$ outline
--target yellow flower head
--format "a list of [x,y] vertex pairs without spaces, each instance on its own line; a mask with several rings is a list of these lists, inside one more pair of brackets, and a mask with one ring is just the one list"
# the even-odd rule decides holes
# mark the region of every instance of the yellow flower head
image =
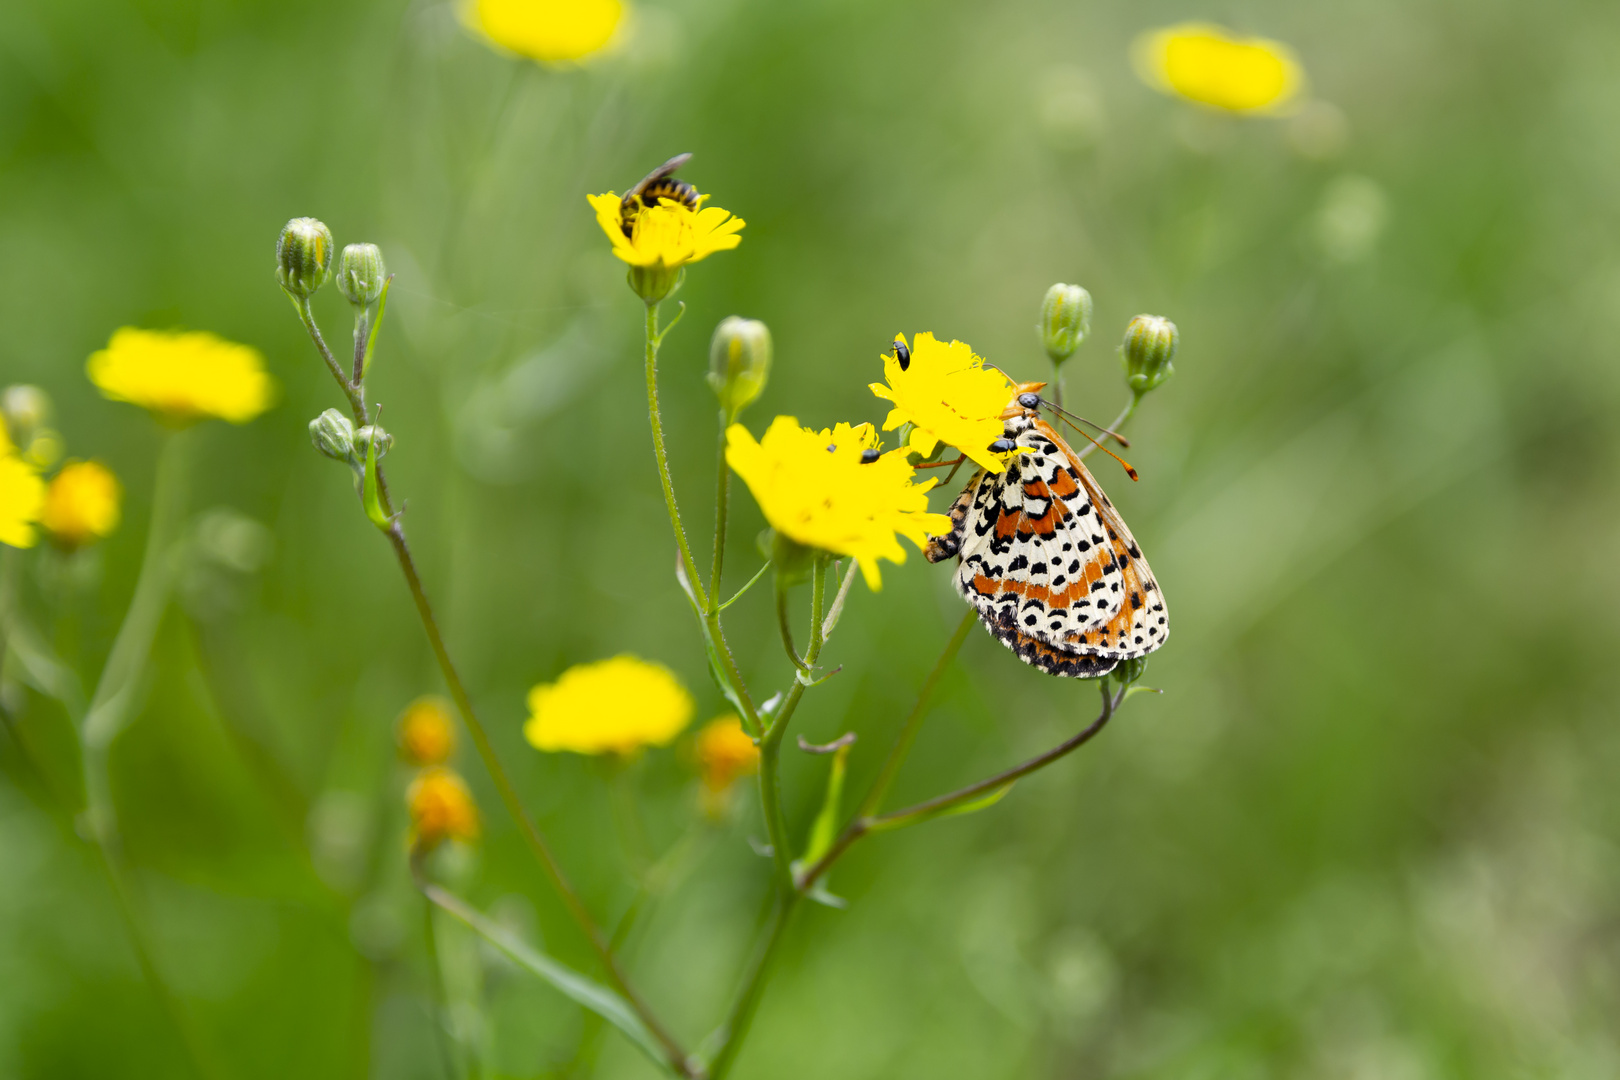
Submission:
[[586,196],[596,212],[598,223],[612,242],[614,254],[633,267],[673,269],[698,261],[715,252],[733,249],[740,244],[739,232],[746,223],[720,207],[702,206],[695,210],[674,199],[662,198],[657,206],[638,209],[630,223],[630,236],[625,234],[619,194],[611,193]]
[[479,815],[471,794],[464,781],[452,770],[440,766],[422,770],[407,790],[407,804],[411,825],[410,844],[413,850],[424,851],[431,850],[447,839],[474,840],[479,834]]
[[885,432],[911,422],[910,448],[927,459],[940,443],[953,446],[981,467],[997,474],[1005,470],[1005,457],[990,453],[988,446],[1003,436],[1004,424],[1000,418],[1015,393],[1015,385],[1005,374],[986,366],[967,344],[954,340],[946,345],[927,332],[917,334],[904,367],[900,358],[906,355],[903,336],[897,336],[897,351],[883,358],[887,384],[870,383],[871,392],[893,404],[884,426]]
[[1291,49],[1282,43],[1260,38],[1243,38],[1219,26],[1199,23],[1184,23],[1140,35],[1132,51],[1139,74],[1152,87],[1194,102],[1237,113],[1275,113],[1296,100],[1304,85],[1303,71]]
[[234,343],[207,332],[153,331],[127,327],[114,332],[107,348],[92,354],[87,366],[90,380],[110,399],[129,402],[147,408],[167,424],[182,425],[213,416],[241,425],[269,408],[273,387],[258,350]]
[[622,22],[625,11],[622,0],[466,0],[462,8],[465,22],[495,45],[530,59],[555,64],[581,61],[607,46]]
[[31,547],[37,539],[34,527],[42,510],[45,498],[45,486],[34,466],[12,452],[0,452],[0,544],[21,548]]
[[625,654],[610,659],[577,665],[565,671],[555,683],[537,685],[529,692],[528,703],[531,714],[524,727],[525,738],[541,751],[569,751],[585,754],[615,753],[629,754],[645,746],[666,746],[690,722],[695,703],[673,673],[663,666]]
[[904,448],[876,455],[877,435],[871,424],[839,424],[833,430],[801,428],[794,417],[778,416],[759,442],[739,423],[727,430],[727,463],[746,483],[772,527],[801,545],[857,559],[869,588],[880,589],[879,558],[902,564],[907,555],[896,539],[897,532],[921,547],[929,535],[944,535],[952,526],[947,516],[927,512],[926,493],[935,481],[918,484]]
[[711,721],[700,730],[696,739],[696,755],[703,785],[707,791],[724,792],[738,779],[757,770],[759,751],[753,740],[743,729],[737,716],[729,715]]
[[120,518],[121,486],[113,473],[97,461],[69,461],[49,483],[39,521],[58,546],[68,550],[74,550],[109,535],[118,525]]
[[454,726],[448,703],[437,696],[425,696],[412,702],[400,717],[396,729],[397,743],[400,755],[408,763],[418,766],[442,765],[451,757],[455,743]]

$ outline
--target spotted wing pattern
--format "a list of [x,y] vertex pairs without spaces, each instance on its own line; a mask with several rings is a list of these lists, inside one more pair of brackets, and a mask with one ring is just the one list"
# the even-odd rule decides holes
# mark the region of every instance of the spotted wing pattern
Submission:
[[1164,599],[1132,535],[1093,477],[1061,437],[1039,418],[1025,415],[1006,420],[1005,436],[1027,451],[1012,457],[1004,474],[977,473],[951,509],[953,532],[932,540],[925,554],[932,561],[959,556],[956,586],[991,632],[1027,663],[1053,674],[1084,678],[1104,674],[1120,661],[1142,656],[1161,646],[1169,631]]

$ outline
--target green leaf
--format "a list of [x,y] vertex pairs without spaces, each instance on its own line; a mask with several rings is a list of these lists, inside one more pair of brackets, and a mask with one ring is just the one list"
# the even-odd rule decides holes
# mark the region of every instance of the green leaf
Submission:
[[390,275],[386,280],[378,301],[378,309],[371,326],[363,358],[361,378],[365,378],[369,371],[379,330],[385,313],[388,293],[394,276]]
[[366,514],[376,527],[385,532],[389,531],[392,523],[382,509],[377,471],[376,454],[376,438],[367,439],[367,449],[364,473],[363,501]]
[[837,836],[839,811],[848,758],[852,743],[845,743],[833,753],[823,805],[813,824],[808,846],[800,863],[804,866],[812,866],[828,852]]
[[434,885],[425,885],[423,891],[429,900],[465,924],[524,968],[537,976],[574,1002],[596,1014],[621,1031],[664,1071],[673,1074],[667,1053],[623,997],[528,944],[454,895]]
[[939,809],[896,818],[878,819],[871,824],[870,830],[875,832],[902,828],[946,817],[974,813],[993,806],[1004,798],[1012,789],[1016,780],[994,789],[977,799]]

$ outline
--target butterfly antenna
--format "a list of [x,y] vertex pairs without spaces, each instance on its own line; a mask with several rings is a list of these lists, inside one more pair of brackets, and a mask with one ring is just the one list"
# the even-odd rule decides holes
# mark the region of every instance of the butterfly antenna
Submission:
[[1096,429],[1100,432],[1114,439],[1121,448],[1129,448],[1130,442],[1118,432],[1066,410],[1052,401],[1043,397],[1041,401],[1043,406],[1050,408],[1069,423],[1071,427],[1075,427],[1077,423],[1084,423]]
[[1110,456],[1123,467],[1130,479],[1137,481],[1139,477],[1135,469],[1126,461],[1077,425],[1070,422],[1071,428],[1084,437],[1094,446]]

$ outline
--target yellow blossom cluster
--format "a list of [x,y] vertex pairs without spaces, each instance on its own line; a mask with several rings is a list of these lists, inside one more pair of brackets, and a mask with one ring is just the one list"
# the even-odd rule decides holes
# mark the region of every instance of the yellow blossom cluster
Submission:
[[625,9],[621,0],[467,0],[462,9],[463,18],[467,25],[498,47],[533,60],[554,64],[563,64],[581,61],[601,51],[610,44],[624,19]]
[[411,826],[409,842],[413,851],[423,852],[430,851],[446,840],[475,840],[479,833],[479,813],[470,791],[460,776],[447,767],[436,766],[423,769],[415,778],[408,789],[406,799]]
[[122,489],[115,475],[104,465],[95,461],[68,461],[48,484],[39,520],[56,545],[65,550],[75,550],[111,534],[119,523]]
[[1292,50],[1278,41],[1240,36],[1222,27],[1203,23],[1184,23],[1145,33],[1135,42],[1134,59],[1142,78],[1155,88],[1199,104],[1235,113],[1276,113],[1296,102],[1304,87],[1304,73]]
[[[982,468],[999,473],[1005,470],[1005,456],[991,453],[987,447],[1002,436],[1003,424],[1000,418],[1015,393],[1014,383],[1005,374],[984,364],[968,345],[960,341],[940,342],[929,332],[915,334],[913,346],[907,351],[903,336],[896,337],[896,350],[883,358],[886,383],[869,384],[874,395],[890,401],[893,406],[884,424],[885,432],[912,423],[909,447],[925,458],[931,457],[940,442],[955,447]],[[903,365],[899,358],[909,353],[909,359]]]
[[455,747],[454,722],[448,702],[438,696],[424,696],[413,701],[401,715],[396,726],[397,745],[401,758],[411,765],[422,767],[442,765],[450,759]]
[[612,192],[587,197],[596,214],[598,223],[611,242],[614,255],[633,267],[675,269],[701,260],[714,253],[735,248],[741,243],[740,231],[746,223],[722,208],[701,205],[696,210],[674,199],[661,198],[656,206],[640,208],[631,218],[629,236],[625,231],[621,197]]
[[741,778],[757,771],[760,754],[756,742],[744,731],[738,716],[728,715],[709,722],[697,734],[694,749],[700,777],[703,808],[711,817],[723,813],[731,787]]
[[36,467],[14,452],[8,444],[0,454],[0,544],[21,548],[31,547],[38,540],[35,528],[45,501],[45,485]]

